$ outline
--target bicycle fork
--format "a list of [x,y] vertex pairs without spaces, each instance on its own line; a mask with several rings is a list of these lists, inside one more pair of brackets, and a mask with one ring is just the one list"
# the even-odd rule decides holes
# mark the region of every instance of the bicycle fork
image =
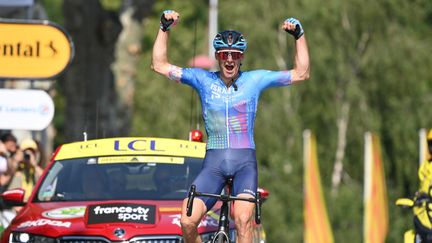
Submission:
[[228,220],[229,214],[229,210],[228,203],[227,201],[223,201],[221,208],[219,223],[219,232],[223,231],[224,232],[228,235],[229,231],[229,218]]

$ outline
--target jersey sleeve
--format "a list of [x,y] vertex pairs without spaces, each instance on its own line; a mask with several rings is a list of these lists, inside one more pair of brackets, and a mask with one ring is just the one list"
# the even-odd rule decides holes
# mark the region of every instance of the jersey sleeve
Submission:
[[203,75],[204,70],[197,68],[182,68],[172,65],[169,72],[169,78],[172,80],[177,81],[175,82],[186,84],[193,87],[193,88],[197,89],[201,86],[202,78],[199,77]]
[[255,70],[257,71],[253,71],[252,76],[253,74],[256,80],[257,84],[257,86],[262,90],[272,87],[274,87],[287,86],[291,84],[291,71],[285,70],[287,71],[281,71],[259,70]]

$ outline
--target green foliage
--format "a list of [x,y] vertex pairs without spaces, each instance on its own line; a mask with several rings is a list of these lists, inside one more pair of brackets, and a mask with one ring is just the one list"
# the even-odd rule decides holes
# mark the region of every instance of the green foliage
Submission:
[[[138,76],[137,91],[135,95],[135,104],[136,114],[134,117],[134,125],[132,134],[137,135],[169,137],[187,139],[189,130],[196,127],[196,124],[191,125],[191,111],[194,115],[193,119],[197,120],[196,115],[197,109],[200,111],[199,103],[191,88],[187,86],[177,84],[164,77],[158,75],[150,69],[152,44],[159,27],[160,16],[163,10],[168,9],[174,9],[181,13],[180,22],[171,32],[169,55],[171,63],[183,67],[188,66],[188,61],[195,55],[207,53],[207,46],[206,31],[207,25],[206,12],[202,12],[208,6],[206,1],[194,1],[194,5],[186,1],[171,1],[173,2],[156,1],[154,9],[154,17],[146,21],[145,28],[145,36],[143,42],[143,57],[141,61]],[[191,98],[194,102],[192,108],[191,104]]]
[[40,2],[41,4],[45,9],[47,13],[49,20],[50,20],[57,23],[58,24],[63,25],[64,21],[63,20],[63,16],[61,8],[63,3],[63,0],[41,0]]
[[102,7],[108,10],[117,11],[120,9],[122,2],[121,0],[100,0]]

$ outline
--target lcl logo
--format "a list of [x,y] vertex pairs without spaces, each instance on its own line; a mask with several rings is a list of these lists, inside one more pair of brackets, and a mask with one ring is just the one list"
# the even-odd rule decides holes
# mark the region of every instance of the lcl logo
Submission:
[[146,151],[148,150],[153,151],[157,151],[161,152],[165,150],[157,149],[156,146],[157,145],[155,140],[150,140],[150,141],[143,139],[141,140],[133,140],[129,142],[125,143],[126,142],[121,143],[121,141],[117,140],[114,141],[114,150],[119,151],[126,151],[130,150],[137,151]]

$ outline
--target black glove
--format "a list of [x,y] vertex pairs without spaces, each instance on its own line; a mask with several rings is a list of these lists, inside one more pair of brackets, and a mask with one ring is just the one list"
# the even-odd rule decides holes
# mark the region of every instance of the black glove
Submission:
[[300,38],[304,33],[304,31],[300,22],[300,21],[294,18],[289,18],[284,21],[295,25],[295,29],[293,30],[284,30],[287,32],[292,35],[293,35],[296,40]]
[[165,14],[168,13],[174,12],[171,10],[167,10],[163,11],[163,12],[161,16],[160,25],[161,30],[165,32],[173,25],[174,21],[173,19],[168,20],[168,19],[165,18]]

